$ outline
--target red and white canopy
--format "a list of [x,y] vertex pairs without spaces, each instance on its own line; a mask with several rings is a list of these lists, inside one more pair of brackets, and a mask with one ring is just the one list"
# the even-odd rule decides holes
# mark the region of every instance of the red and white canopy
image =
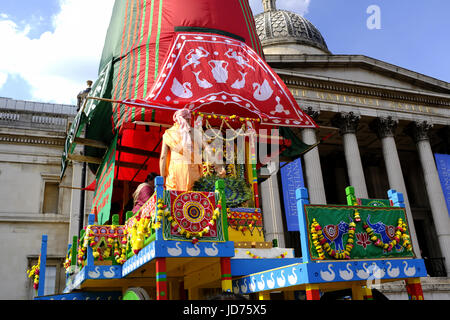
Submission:
[[176,34],[166,58],[152,89],[145,100],[127,100],[123,102],[132,105],[145,105],[168,109],[168,112],[187,107],[193,111],[218,114],[222,115],[259,118],[262,125],[290,126],[301,127],[317,127],[314,121],[301,110],[291,93],[283,82],[278,76],[257,53],[243,42],[226,36],[208,33],[182,32]]

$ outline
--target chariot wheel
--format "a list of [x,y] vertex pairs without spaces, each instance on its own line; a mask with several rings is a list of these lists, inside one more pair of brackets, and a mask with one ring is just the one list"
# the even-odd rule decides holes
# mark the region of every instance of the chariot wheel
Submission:
[[121,300],[151,300],[151,299],[146,290],[140,287],[131,287],[133,288],[128,288],[123,296],[123,299]]

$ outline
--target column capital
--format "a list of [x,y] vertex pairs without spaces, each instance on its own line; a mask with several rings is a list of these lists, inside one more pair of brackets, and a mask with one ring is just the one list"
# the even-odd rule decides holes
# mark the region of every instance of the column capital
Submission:
[[404,131],[404,132],[412,138],[416,143],[420,141],[429,140],[429,134],[430,130],[433,126],[434,125],[425,120],[420,120],[422,121],[414,121],[407,125]]
[[397,128],[398,123],[398,119],[395,119],[391,116],[382,116],[384,117],[379,117],[373,120],[369,125],[370,129],[376,134],[379,139],[382,139],[387,137],[391,137],[395,136],[395,132]]
[[361,116],[351,111],[352,112],[341,112],[336,114],[331,120],[332,125],[338,128],[339,128],[339,133],[342,135],[349,133],[356,133]]
[[317,120],[320,114],[320,108],[316,106],[310,105],[305,105],[303,109],[303,111],[315,121]]

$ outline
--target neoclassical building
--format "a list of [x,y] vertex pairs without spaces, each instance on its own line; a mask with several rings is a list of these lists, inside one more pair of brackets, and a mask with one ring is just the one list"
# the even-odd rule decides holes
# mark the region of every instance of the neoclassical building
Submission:
[[[427,267],[430,275],[442,280],[435,282],[422,282],[425,292],[437,292],[446,285],[430,287],[437,283],[447,283],[450,270],[450,220],[433,153],[450,154],[450,84],[385,62],[361,55],[333,55],[319,30],[308,20],[294,13],[276,9],[275,0],[263,0],[264,12],[255,16],[257,30],[268,62],[288,86],[300,105],[320,125],[319,129],[294,129],[295,134],[309,145],[328,138],[301,158],[304,184],[308,188],[311,204],[346,204],[345,186],[354,186],[357,198],[386,198],[389,188],[404,193],[409,223],[419,253],[428,260]],[[77,111],[75,106],[47,104],[0,98],[0,178],[1,184],[0,241],[8,244],[1,247],[0,255],[10,260],[0,266],[2,280],[0,299],[25,299],[33,297],[31,282],[26,277],[26,271],[39,257],[41,234],[48,234],[50,275],[48,292],[62,288],[64,276],[62,265],[71,235],[77,234],[84,215],[90,212],[91,194],[81,192],[78,188],[93,181],[93,175],[88,171],[84,176],[82,163],[75,161],[69,166],[63,180],[59,182],[62,151],[68,127]],[[259,186],[263,209],[266,241],[276,239],[280,247],[296,248],[296,257],[300,248],[298,232],[287,231],[281,173],[273,174],[261,171]],[[392,285],[383,289],[393,297],[404,298],[406,293]]]
[[[306,143],[313,144],[324,138],[329,138],[302,157],[304,181],[309,193],[311,204],[346,204],[345,186],[354,186],[357,198],[387,198],[388,189],[394,189],[404,194],[408,219],[416,246],[415,250],[427,259],[428,273],[434,276],[447,276],[450,271],[450,220],[433,153],[449,154],[450,94],[450,84],[376,59],[361,55],[335,55],[330,52],[325,40],[316,27],[306,19],[294,13],[277,9],[274,0],[263,1],[264,12],[255,16],[257,30],[268,62],[288,86],[302,108],[315,119],[320,128],[297,130],[296,134]],[[279,173],[260,183],[266,221],[276,221],[265,225],[268,238],[277,238],[279,243],[294,247],[298,241],[297,234],[280,227],[284,223],[283,210],[283,190]]]
[[40,252],[42,234],[47,234],[49,247],[47,265],[47,279],[46,292],[55,293],[64,287],[65,272],[62,265],[67,251],[68,235],[71,219],[71,211],[77,216],[76,208],[80,208],[80,191],[67,188],[73,185],[72,178],[73,168],[78,168],[81,164],[75,164],[70,166],[64,179],[60,182],[61,156],[68,128],[76,113],[76,106],[17,100],[0,97],[0,243],[0,254],[2,261],[0,268],[0,275],[2,283],[0,287],[0,299],[31,299],[34,294],[31,280],[27,278],[26,270],[37,263]]

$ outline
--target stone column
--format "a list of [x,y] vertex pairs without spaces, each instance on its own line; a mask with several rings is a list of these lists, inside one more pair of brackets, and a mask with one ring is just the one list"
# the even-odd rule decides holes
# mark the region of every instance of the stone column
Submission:
[[276,238],[279,247],[285,247],[285,241],[281,207],[277,174],[278,170],[278,163],[270,162],[270,169],[271,175],[264,181],[260,184],[261,188],[261,197],[263,217],[264,221],[265,239],[267,241],[271,241]]
[[411,235],[411,239],[413,243],[413,248],[416,254],[420,257],[420,250],[418,244],[411,208],[409,202],[406,188],[394,137],[398,123],[398,119],[394,119],[390,116],[382,117],[377,118],[372,122],[370,123],[370,127],[381,141],[384,160],[390,188],[402,193],[404,197],[405,208],[406,212]]
[[[303,155],[304,164],[305,168],[306,184],[308,191],[311,204],[327,204],[321,166],[318,147],[318,146]],[[316,130],[311,128],[304,128],[301,133],[303,142],[310,145],[316,144],[317,142]],[[316,110],[311,107],[307,107],[304,111],[311,117],[316,120],[320,114],[320,110]]]
[[407,128],[406,131],[415,141],[418,151],[424,176],[426,190],[428,197],[440,247],[442,255],[445,259],[445,263],[447,274],[447,276],[450,276],[450,220],[448,211],[440,182],[429,138],[429,131],[433,125],[425,121],[411,123]]
[[357,198],[368,198],[368,194],[359,150],[356,135],[357,128],[359,123],[360,116],[355,114],[352,112],[343,112],[335,115],[332,121],[333,126],[338,127],[341,135],[343,139],[343,143],[350,184],[355,188],[355,194]]

